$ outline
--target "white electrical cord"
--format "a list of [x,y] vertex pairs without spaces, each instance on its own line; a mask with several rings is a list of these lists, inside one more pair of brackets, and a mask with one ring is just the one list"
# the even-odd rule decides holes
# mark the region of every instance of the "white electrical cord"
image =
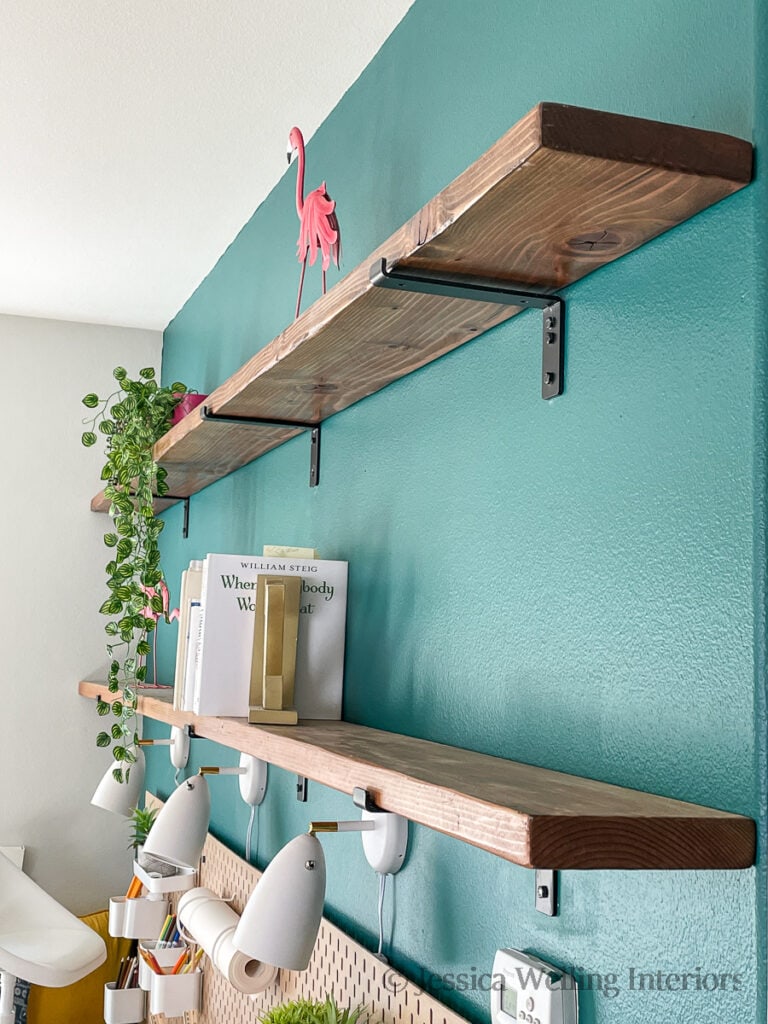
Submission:
[[387,964],[387,959],[383,952],[384,935],[383,920],[383,913],[384,899],[387,875],[379,872],[378,920],[379,934],[379,942],[376,957]]
[[176,786],[180,785],[180,776],[181,768],[177,768],[175,771],[174,776],[174,781]]
[[[247,862],[250,862],[251,858],[252,836],[253,828],[257,809],[257,805],[251,805],[251,809],[247,832],[245,850],[245,858]],[[258,832],[257,830],[256,848],[258,851]]]

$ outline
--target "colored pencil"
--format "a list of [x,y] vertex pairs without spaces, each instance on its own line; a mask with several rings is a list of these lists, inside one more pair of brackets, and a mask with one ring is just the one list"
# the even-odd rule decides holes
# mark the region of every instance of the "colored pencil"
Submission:
[[179,974],[181,971],[187,959],[189,950],[185,949],[181,954],[172,969],[170,973],[173,975]]
[[126,957],[121,957],[120,963],[116,979],[114,985],[115,989],[119,989],[121,987],[121,983],[125,964]]
[[165,940],[167,932],[169,925],[173,918],[173,914],[168,914],[164,922],[159,934],[158,939],[158,944]]
[[142,881],[135,876],[133,876],[126,893],[126,899],[136,898],[140,893],[142,889]]
[[197,969],[204,952],[203,948],[200,946],[194,956],[184,968],[181,973],[190,973]]
[[131,957],[126,960],[126,966],[121,983],[118,987],[125,989],[132,987],[132,983],[134,972],[137,965],[136,957]]
[[139,953],[154,973],[161,975],[165,973],[155,957],[149,950],[139,947]]

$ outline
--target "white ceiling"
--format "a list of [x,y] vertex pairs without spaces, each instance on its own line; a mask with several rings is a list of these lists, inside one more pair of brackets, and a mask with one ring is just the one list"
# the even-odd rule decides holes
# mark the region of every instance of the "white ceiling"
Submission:
[[296,123],[309,138],[375,54],[414,0],[0,0],[0,313],[156,328],[168,323],[286,169],[287,132]]

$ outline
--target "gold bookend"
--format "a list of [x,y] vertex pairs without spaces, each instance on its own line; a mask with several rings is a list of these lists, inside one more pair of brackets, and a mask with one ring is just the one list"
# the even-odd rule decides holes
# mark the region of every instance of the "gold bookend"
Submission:
[[249,722],[263,724],[296,724],[299,718],[294,706],[294,685],[301,585],[301,577],[259,575],[257,579],[253,653],[251,670]]

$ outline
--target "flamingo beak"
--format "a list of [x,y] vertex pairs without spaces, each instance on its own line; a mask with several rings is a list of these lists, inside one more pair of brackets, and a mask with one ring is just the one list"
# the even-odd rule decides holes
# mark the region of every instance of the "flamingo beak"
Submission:
[[290,165],[293,155],[295,151],[290,145],[287,150],[287,159],[288,165]]

